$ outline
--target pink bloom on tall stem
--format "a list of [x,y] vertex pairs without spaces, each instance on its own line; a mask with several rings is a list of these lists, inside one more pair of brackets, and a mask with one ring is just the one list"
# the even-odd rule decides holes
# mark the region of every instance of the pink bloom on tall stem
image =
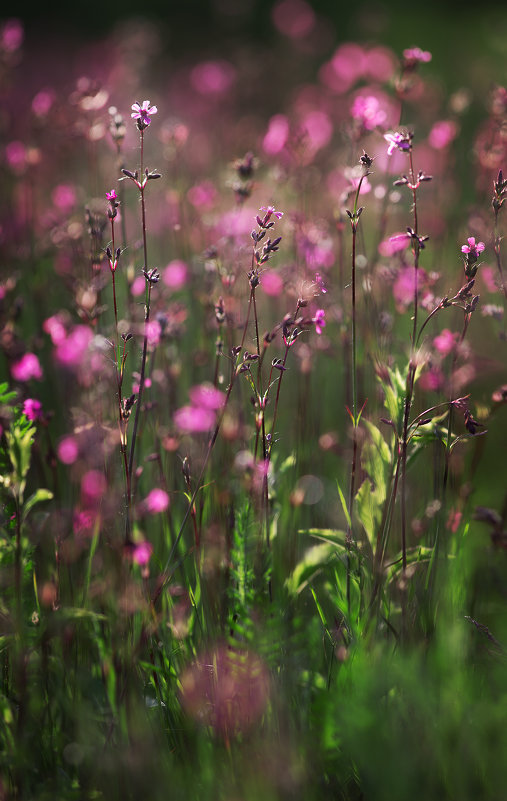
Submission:
[[409,152],[411,148],[412,135],[409,131],[404,133],[398,132],[388,133],[384,134],[384,138],[389,144],[387,153],[389,157],[397,149],[403,152]]
[[457,335],[448,329],[445,329],[433,339],[433,345],[438,352],[443,356],[448,355],[453,349],[457,340]]
[[150,100],[144,100],[141,105],[138,101],[132,105],[132,109],[131,118],[138,120],[143,127],[147,127],[151,122],[151,116],[155,115],[158,111],[157,106],[150,106]]
[[481,242],[476,243],[475,237],[469,237],[467,241],[468,244],[462,246],[461,251],[466,254],[470,254],[477,257],[479,253],[483,252],[485,249],[485,243]]
[[270,216],[274,216],[278,219],[281,219],[283,216],[283,212],[277,210],[272,206],[265,207],[261,207],[260,210],[265,212],[264,225],[272,217]]
[[27,353],[22,356],[22,358],[13,364],[11,368],[12,377],[17,381],[22,382],[28,382],[30,379],[41,380],[43,376],[43,372],[38,357],[32,353]]

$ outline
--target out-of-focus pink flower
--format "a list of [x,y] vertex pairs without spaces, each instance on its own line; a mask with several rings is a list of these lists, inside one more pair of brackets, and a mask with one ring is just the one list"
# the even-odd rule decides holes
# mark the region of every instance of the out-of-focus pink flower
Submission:
[[318,271],[315,275],[315,282],[316,286],[320,292],[320,293],[325,294],[327,293],[327,290],[324,284],[323,278],[322,277]]
[[380,243],[378,249],[380,254],[385,257],[389,257],[406,249],[409,245],[411,241],[410,237],[408,233],[400,233],[392,236]]
[[201,94],[206,95],[213,95],[217,96],[225,94],[232,86],[236,79],[236,70],[230,62],[223,60],[217,60],[213,61],[206,61],[196,65],[191,71],[190,80],[193,88]]
[[418,63],[429,63],[432,59],[432,54],[428,51],[424,51],[418,47],[406,49],[403,52],[403,56],[407,64],[411,65],[415,65]]
[[151,117],[158,112],[157,106],[150,106],[150,100],[144,100],[141,105],[137,102],[132,105],[132,109],[131,118],[138,120],[145,126],[148,126],[151,122]]
[[433,347],[443,356],[448,355],[454,348],[456,344],[457,336],[448,329],[444,329],[440,334],[433,339]]
[[367,51],[366,56],[366,65],[365,69],[367,77],[377,82],[388,82],[393,75],[395,70],[395,59],[392,51],[385,47],[381,46],[376,46]]
[[187,283],[188,277],[188,267],[184,261],[177,259],[170,262],[162,272],[162,282],[172,290],[179,290]]
[[52,199],[54,206],[64,212],[68,212],[76,205],[76,192],[74,187],[68,184],[60,184],[52,191]]
[[456,137],[458,130],[457,124],[451,120],[442,120],[444,121],[439,121],[434,124],[428,136],[428,142],[435,150],[443,149],[449,145]]
[[131,285],[131,294],[135,297],[142,295],[144,291],[145,293],[146,281],[143,275],[137,276],[134,280]]
[[20,20],[13,18],[4,23],[4,24],[0,31],[0,45],[3,50],[8,53],[12,53],[18,50],[23,42],[24,36],[24,29]]
[[148,341],[148,345],[151,347],[154,347],[158,345],[160,341],[162,331],[160,323],[156,320],[152,320],[154,321],[149,321],[146,325],[145,330]]
[[462,253],[469,254],[476,257],[485,250],[485,246],[483,242],[476,243],[475,237],[469,237],[466,245],[463,245],[461,249]]
[[293,39],[301,39],[308,35],[314,28],[316,19],[315,12],[305,0],[282,0],[274,6],[272,13],[272,17],[275,27],[283,34]]
[[316,334],[320,335],[326,325],[325,316],[325,311],[322,309],[318,309],[313,317],[313,321],[315,325]]
[[347,92],[357,80],[362,77],[367,68],[367,59],[365,51],[360,45],[353,43],[344,43],[335,52],[330,61],[321,71],[320,77],[330,88],[337,92],[342,93]]
[[225,401],[225,396],[223,392],[215,388],[213,384],[205,382],[191,388],[189,395],[191,402],[195,406],[209,410],[217,410],[221,408]]
[[287,143],[289,136],[289,122],[286,116],[279,114],[274,116],[270,119],[267,132],[264,137],[262,145],[264,151],[269,155],[275,155],[281,152]]
[[313,153],[319,150],[326,146],[332,138],[333,128],[330,118],[324,111],[317,110],[307,112],[300,124],[300,129],[306,138],[306,143],[310,148]]
[[283,292],[284,282],[281,276],[274,270],[266,270],[262,275],[260,284],[263,291],[268,295],[272,297],[277,297]]
[[174,421],[177,427],[184,433],[203,433],[209,431],[213,428],[215,421],[215,414],[212,410],[201,407],[187,405],[177,410],[174,415]]
[[35,422],[43,419],[42,405],[40,401],[32,398],[29,398],[24,401],[23,406],[23,412],[28,419]]
[[153,551],[153,545],[147,541],[143,541],[138,543],[134,543],[132,550],[132,560],[137,564],[142,567],[146,566],[149,562]]
[[96,510],[88,509],[84,509],[82,510],[75,510],[73,517],[73,530],[75,535],[92,535],[94,529],[100,518],[99,517]]
[[426,391],[438,391],[444,386],[444,376],[441,370],[438,366],[433,366],[423,374],[419,380],[419,386]]
[[64,464],[68,465],[72,464],[77,460],[79,453],[79,449],[78,444],[75,438],[71,436],[67,436],[60,441],[57,447],[57,454],[60,461]]
[[[400,270],[393,286],[393,295],[396,302],[405,307],[410,305],[414,300],[414,295],[416,276],[416,272],[415,268],[411,266],[407,266]],[[425,286],[427,282],[427,275],[425,271],[420,268],[417,271],[417,279],[418,297],[425,290]]]
[[191,187],[187,193],[187,197],[192,205],[197,208],[212,208],[217,196],[217,191],[213,184],[209,181],[204,181]]
[[84,504],[86,506],[92,507],[97,504],[106,492],[107,486],[106,480],[102,472],[95,470],[88,470],[83,476],[81,480],[81,491]]
[[170,504],[169,495],[162,488],[154,488],[149,493],[142,503],[142,507],[147,513],[152,515],[166,511]]
[[55,357],[60,364],[71,367],[81,364],[85,356],[93,336],[91,329],[84,325],[76,325],[68,335],[57,343],[55,353]]
[[54,103],[55,99],[54,92],[50,89],[44,89],[37,93],[32,100],[32,110],[35,115],[39,117],[44,117],[48,115]]
[[12,377],[17,381],[22,382],[26,382],[32,379],[41,380],[43,376],[43,372],[38,357],[34,354],[29,352],[24,354],[21,359],[14,363],[11,368]]
[[205,726],[211,726],[216,733],[228,739],[255,726],[263,715],[269,698],[269,674],[266,666],[258,655],[244,650],[236,651],[225,645],[219,645],[210,653],[202,654],[198,660],[184,671],[181,677],[181,699],[186,712],[196,721]]
[[481,271],[481,277],[485,284],[488,291],[494,293],[498,292],[498,288],[497,279],[498,271],[494,271],[492,267],[484,266]]
[[52,341],[55,345],[64,340],[66,336],[66,329],[59,315],[54,315],[44,321],[42,327],[45,332],[50,335]]
[[372,131],[377,127],[383,124],[386,120],[387,114],[380,106],[379,100],[375,96],[369,95],[358,95],[355,99],[351,109],[351,114],[353,118],[360,122],[364,129],[368,131]]
[[25,170],[27,163],[27,150],[23,142],[16,140],[7,143],[5,150],[5,156],[7,164],[13,172],[20,174]]

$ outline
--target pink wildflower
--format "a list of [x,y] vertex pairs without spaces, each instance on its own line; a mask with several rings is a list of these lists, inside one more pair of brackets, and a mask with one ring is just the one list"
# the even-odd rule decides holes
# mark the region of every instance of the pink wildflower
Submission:
[[403,52],[403,56],[407,65],[414,66],[418,63],[429,63],[432,59],[432,54],[428,51],[424,51],[418,47],[406,49]]
[[117,194],[115,189],[114,189],[110,191],[112,192],[106,192],[106,199],[109,201],[113,201],[117,200]]
[[456,343],[456,334],[451,332],[449,329],[444,329],[440,334],[433,339],[433,345],[438,352],[443,356],[448,355],[453,349]]
[[152,515],[163,512],[168,508],[170,503],[169,496],[162,488],[154,488],[149,492],[148,496],[144,499],[143,508],[147,513]]
[[57,446],[57,454],[60,461],[64,464],[69,465],[74,463],[77,459],[79,454],[79,450],[77,442],[75,438],[71,436],[69,436],[62,439]]
[[173,290],[181,289],[187,283],[188,277],[188,267],[184,261],[177,259],[169,263],[162,273],[162,280],[164,284]]
[[217,410],[221,408],[225,401],[225,397],[224,393],[217,389],[211,383],[205,382],[195,386],[190,390],[189,395],[191,401],[194,406],[210,410]]
[[153,546],[149,541],[144,541],[139,543],[135,543],[132,550],[132,558],[135,563],[142,567],[147,565],[151,557],[153,550]]
[[401,233],[393,235],[379,244],[379,252],[382,256],[387,257],[393,256],[395,254],[404,250],[409,246],[411,240],[408,233]]
[[213,410],[195,406],[187,405],[177,410],[174,415],[174,421],[177,427],[184,433],[203,433],[211,430],[215,422],[215,414]]
[[23,408],[23,412],[28,419],[35,422],[43,419],[42,405],[40,401],[36,399],[29,398],[24,401]]
[[157,106],[150,106],[150,100],[144,100],[141,105],[138,101],[132,105],[132,109],[131,118],[138,120],[138,125],[145,129],[151,122],[151,116],[155,115],[158,111]]
[[265,212],[264,225],[272,217],[270,216],[274,216],[278,219],[281,219],[283,216],[283,212],[274,210],[276,209],[272,206],[262,207],[260,210]]
[[351,109],[351,114],[354,119],[361,123],[364,129],[368,131],[372,131],[377,127],[385,122],[386,118],[386,112],[380,108],[379,100],[374,96],[359,95],[355,99]]
[[320,335],[326,325],[325,316],[325,310],[321,309],[318,309],[315,314],[312,321],[314,322],[315,326],[316,334]]
[[477,257],[479,253],[484,252],[485,246],[483,242],[476,243],[475,237],[469,237],[467,241],[468,243],[467,245],[463,245],[461,249],[462,253],[469,254],[473,256]]
[[446,147],[454,140],[458,132],[458,128],[455,122],[451,120],[443,120],[435,123],[432,128],[429,134],[428,139],[429,144],[436,150],[444,149]]
[[283,279],[275,270],[267,270],[262,275],[261,287],[268,296],[275,297],[279,296],[283,292],[284,283]]
[[38,357],[32,353],[25,353],[21,359],[13,364],[11,368],[12,375],[15,380],[21,382],[26,382],[32,379],[41,380],[43,376],[43,372]]
[[289,135],[289,123],[286,116],[279,114],[272,117],[269,122],[268,130],[264,137],[262,145],[264,151],[269,155],[275,155],[281,152],[288,141]]
[[392,155],[393,151],[397,149],[403,152],[409,152],[411,148],[412,133],[408,132],[403,133],[399,132],[389,133],[384,134],[384,138],[389,144],[387,152],[388,156]]

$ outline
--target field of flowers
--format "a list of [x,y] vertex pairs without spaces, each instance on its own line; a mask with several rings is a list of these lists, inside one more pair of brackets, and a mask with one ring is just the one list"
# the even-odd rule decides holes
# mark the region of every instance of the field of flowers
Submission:
[[169,58],[156,25],[143,20],[121,25],[101,39],[35,45],[17,18],[0,23],[0,499],[0,801],[165,799],[403,801],[504,801],[507,784],[507,469],[507,267],[504,247],[507,161],[507,78],[480,61],[475,85],[446,86],[433,65],[444,56],[411,42],[399,53],[377,40],[329,41],[323,21],[305,0],[278,0],[265,22],[278,44],[257,53],[246,45],[216,56]]

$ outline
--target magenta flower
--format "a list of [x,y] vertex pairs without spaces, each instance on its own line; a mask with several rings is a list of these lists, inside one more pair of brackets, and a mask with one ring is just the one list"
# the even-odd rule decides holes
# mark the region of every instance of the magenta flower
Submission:
[[218,410],[225,404],[225,395],[212,384],[207,382],[205,382],[190,389],[189,396],[192,404],[197,407],[209,410]]
[[326,325],[325,316],[325,310],[321,309],[318,309],[315,314],[312,321],[314,322],[316,332],[318,335],[322,334],[323,329]]
[[114,189],[110,191],[112,192],[106,192],[106,199],[111,202],[112,200],[113,202],[117,200],[117,194],[115,189]]
[[273,206],[269,206],[267,207],[261,207],[261,209],[260,210],[265,212],[269,217],[274,216],[278,219],[282,219],[280,218],[283,217],[283,212],[278,211],[277,212]]
[[215,423],[215,414],[213,410],[195,406],[187,405],[177,410],[174,415],[174,421],[176,425],[182,433],[203,433],[211,430]]
[[132,560],[137,564],[143,567],[147,565],[151,557],[153,551],[153,547],[151,543],[147,541],[142,542],[134,544],[132,550]]
[[403,152],[408,152],[411,150],[412,132],[407,132],[403,133],[399,132],[389,133],[384,134],[384,138],[389,144],[387,153],[389,157],[393,152],[396,148],[397,149]]
[[25,353],[23,357],[12,365],[11,369],[12,377],[17,381],[22,382],[26,382],[32,379],[41,380],[43,376],[43,372],[38,357],[32,353]]
[[144,500],[143,505],[143,510],[152,515],[166,511],[169,506],[170,501],[169,496],[162,488],[153,488]]
[[57,447],[57,454],[60,461],[64,464],[68,465],[72,464],[77,460],[79,453],[79,449],[78,444],[75,438],[71,436],[67,436],[60,441]]
[[478,254],[484,251],[485,247],[484,243],[480,242],[476,243],[475,237],[469,237],[467,241],[468,243],[467,245],[463,245],[461,249],[462,253],[468,254],[477,258]]
[[150,100],[144,100],[141,105],[138,101],[132,105],[132,111],[131,118],[138,120],[138,127],[143,128],[147,127],[151,122],[151,117],[158,112],[157,106],[150,106]]
[[372,131],[377,127],[385,122],[387,116],[385,111],[380,108],[379,100],[374,96],[358,95],[355,99],[351,109],[351,116],[361,124],[365,130]]
[[29,398],[24,401],[23,408],[23,412],[27,418],[27,419],[35,422],[43,419],[42,405],[40,401],[36,399]]
[[403,52],[403,57],[407,63],[414,66],[418,63],[429,63],[432,59],[432,54],[428,51],[424,51],[417,47],[406,49]]

